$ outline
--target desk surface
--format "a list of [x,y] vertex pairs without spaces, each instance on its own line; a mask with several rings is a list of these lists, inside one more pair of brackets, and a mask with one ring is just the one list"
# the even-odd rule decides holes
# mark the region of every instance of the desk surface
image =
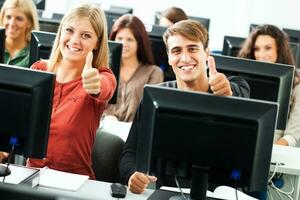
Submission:
[[[300,176],[300,148],[298,147],[290,147],[279,145],[273,145],[273,148],[271,162],[277,163],[275,162],[283,163],[283,165],[279,165],[276,171],[287,174]],[[275,167],[275,165],[271,165],[270,170],[270,171],[274,171]]]
[[[110,183],[88,180],[79,190],[75,192],[62,190],[52,189],[43,187],[39,187],[38,190],[47,191],[55,193],[61,195],[71,197],[75,197],[81,199],[109,200],[118,199],[111,197],[110,192]],[[280,146],[281,145],[274,145],[272,155],[272,162],[279,162],[285,164],[278,166],[277,171],[282,173],[300,176],[300,148]],[[139,195],[131,193],[132,192],[128,191],[126,197],[124,200],[128,199],[133,200],[144,200],[148,198],[154,191],[149,189],[147,189],[144,193]],[[271,171],[273,171],[275,167],[273,164],[270,168]]]
[[[56,194],[65,196],[69,197],[73,197],[81,199],[92,200],[110,200],[119,199],[111,197],[110,192],[110,185],[111,183],[95,181],[93,180],[88,180],[79,190],[75,192],[71,191],[67,191],[63,190],[53,189],[42,187],[38,187],[38,190],[46,191],[55,193]],[[124,198],[124,200],[128,199],[129,200],[144,200],[148,198],[154,191],[154,190],[147,189],[143,194],[137,194],[131,193],[128,189],[127,192],[126,198]]]

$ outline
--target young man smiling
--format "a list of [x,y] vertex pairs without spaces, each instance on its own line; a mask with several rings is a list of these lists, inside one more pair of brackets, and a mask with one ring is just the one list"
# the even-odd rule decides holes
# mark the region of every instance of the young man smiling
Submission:
[[[230,96],[249,97],[250,89],[246,81],[238,77],[230,77],[228,78],[222,73],[217,72],[215,63],[213,57],[209,55],[208,42],[208,34],[203,25],[196,21],[190,20],[185,20],[178,22],[168,28],[163,37],[168,52],[169,64],[171,65],[177,80],[167,82],[160,84],[162,86],[186,90],[212,93],[219,96]],[[149,183],[157,180],[158,178],[135,171],[136,155],[137,142],[140,119],[140,110],[139,108],[134,120],[120,159],[120,170],[122,179],[128,186],[130,190],[135,193],[142,193]],[[209,72],[207,72],[207,64],[208,68]]]

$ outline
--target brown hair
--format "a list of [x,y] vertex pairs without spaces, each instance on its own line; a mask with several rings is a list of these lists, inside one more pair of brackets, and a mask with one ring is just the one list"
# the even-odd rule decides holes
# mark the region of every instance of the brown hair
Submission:
[[116,20],[112,28],[109,38],[111,40],[115,40],[117,33],[122,29],[126,28],[130,29],[134,36],[137,42],[138,46],[137,53],[137,57],[140,62],[145,65],[153,65],[154,61],[151,47],[150,43],[149,38],[144,25],[141,20],[137,17],[131,14],[125,14]]
[[161,13],[161,17],[165,17],[166,18],[173,23],[173,24],[182,20],[187,20],[188,18],[186,14],[181,8],[175,7],[171,7],[169,8],[168,8],[164,11]]
[[[280,29],[273,25],[266,24],[264,25],[260,25],[254,28],[253,30],[245,41],[241,49],[238,54],[238,57],[246,58],[251,59],[255,59],[254,52],[254,47],[257,37],[261,35],[267,35],[271,37],[275,40],[277,48],[277,53],[278,57],[277,58],[276,63],[279,63],[291,65],[295,66],[295,62],[293,56],[292,51],[289,45],[289,39],[287,35],[282,31]],[[299,75],[296,69],[295,71],[294,82],[294,86],[299,83]]]
[[185,37],[190,40],[198,42],[202,42],[204,49],[207,49],[208,45],[209,38],[208,33],[206,29],[200,22],[193,20],[182,20],[169,27],[166,31],[163,36],[163,39],[167,49],[168,51],[168,46],[167,42],[169,37],[177,34],[181,35]]

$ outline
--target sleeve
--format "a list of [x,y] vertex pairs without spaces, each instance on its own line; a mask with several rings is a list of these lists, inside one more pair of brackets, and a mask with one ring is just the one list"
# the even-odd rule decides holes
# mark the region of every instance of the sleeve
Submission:
[[38,61],[32,64],[33,65],[29,68],[31,69],[45,71],[47,71],[47,63],[44,61],[40,61],[42,60]]
[[299,140],[300,136],[300,122],[299,124],[300,116],[300,84],[299,84],[294,88],[293,93],[293,101],[290,112],[289,111],[289,116],[286,129],[284,132],[284,134],[283,139],[284,139],[288,142],[289,146],[296,146],[296,145]]
[[154,65],[149,78],[148,84],[157,84],[163,82],[164,78],[164,76],[163,72],[159,67]]
[[233,94],[231,95],[234,96],[249,98],[250,96],[250,88],[249,84],[245,80],[240,77],[234,76],[229,76],[228,79],[230,83]]
[[129,134],[124,146],[123,151],[121,154],[120,159],[119,165],[121,180],[122,178],[123,183],[127,185],[130,177],[136,170],[136,157],[138,134],[139,125],[141,109],[141,104],[140,104],[131,127]]
[[115,76],[109,68],[100,68],[99,71],[101,78],[101,90],[99,94],[97,95],[89,95],[90,97],[94,99],[98,102],[100,103],[107,102],[111,99],[116,89],[117,84]]

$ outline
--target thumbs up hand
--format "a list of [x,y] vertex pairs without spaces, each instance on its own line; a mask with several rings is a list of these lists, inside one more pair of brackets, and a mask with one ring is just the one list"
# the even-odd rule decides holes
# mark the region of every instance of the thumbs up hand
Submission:
[[86,62],[81,75],[82,76],[82,80],[83,86],[87,93],[90,94],[98,95],[100,93],[101,89],[100,90],[101,84],[101,78],[98,69],[92,67],[93,55],[92,51],[87,54],[86,61]]
[[231,88],[230,83],[224,74],[222,73],[217,72],[215,62],[213,57],[211,56],[208,57],[209,76],[209,82],[210,88],[213,92],[213,94],[220,96],[232,96],[232,92]]

